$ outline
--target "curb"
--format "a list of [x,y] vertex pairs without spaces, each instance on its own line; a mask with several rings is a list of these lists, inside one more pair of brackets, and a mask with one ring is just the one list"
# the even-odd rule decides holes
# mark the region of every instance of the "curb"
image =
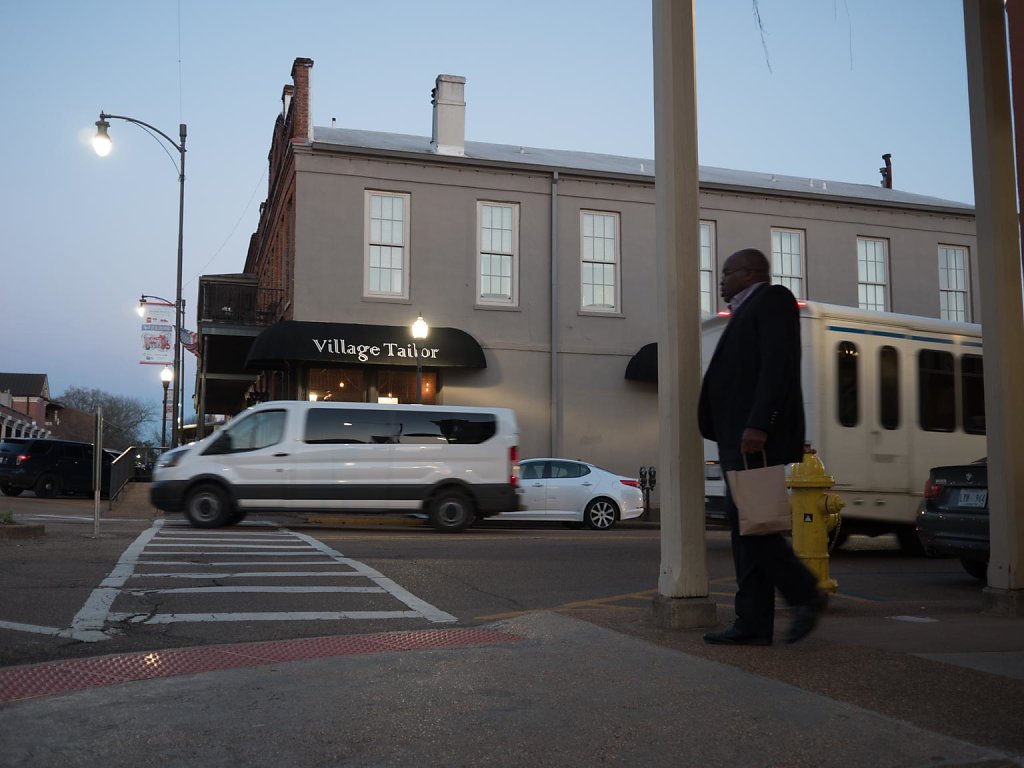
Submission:
[[0,525],[0,540],[21,540],[42,537],[45,533],[45,525],[41,524],[30,524],[15,523]]

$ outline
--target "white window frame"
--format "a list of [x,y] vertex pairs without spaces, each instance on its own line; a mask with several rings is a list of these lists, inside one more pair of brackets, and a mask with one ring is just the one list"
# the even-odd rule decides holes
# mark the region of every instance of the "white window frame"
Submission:
[[[377,190],[364,190],[364,297],[408,300],[409,296],[410,272],[410,254],[409,241],[411,210],[410,206],[411,194]],[[399,285],[386,290],[374,285],[373,270],[380,268],[372,265],[374,249],[379,247],[400,249],[400,268]],[[396,233],[393,225],[390,232],[377,234],[372,213],[373,200],[376,196],[384,200],[402,200],[402,216],[400,227],[401,242],[394,242]],[[394,223],[395,218],[385,220]]]
[[889,241],[884,238],[858,236],[856,241],[858,273],[858,307],[865,310],[886,312],[890,310],[889,287]]
[[714,314],[717,310],[717,300],[715,291],[716,263],[716,225],[714,221],[702,220],[698,223],[700,228],[699,253],[699,268],[701,312],[705,314]]
[[[790,289],[797,299],[806,299],[804,284],[806,269],[806,230],[789,228],[771,227],[771,261],[772,283],[783,285]],[[792,246],[795,237],[799,249],[795,253]]]
[[[580,310],[585,312],[617,314],[621,312],[621,218],[619,213],[615,212],[592,210],[580,210]],[[588,286],[598,285],[592,280],[587,282],[587,277],[592,275],[595,266],[610,266],[614,283],[611,287],[611,303],[600,303],[588,302]],[[605,255],[609,242],[613,251],[612,259],[594,257],[595,245]],[[605,235],[604,227],[610,219],[614,224],[614,233],[610,238]],[[602,225],[602,233],[598,240],[591,229],[599,220]],[[587,227],[588,217],[595,217],[590,221],[591,227]],[[604,293],[608,290],[606,282],[605,287]],[[609,270],[601,269],[605,274]]]
[[[940,316],[942,319],[962,322],[971,322],[970,289],[970,252],[967,246],[940,243],[938,247],[939,299]],[[950,263],[950,256],[960,256],[960,263]]]
[[[477,202],[477,248],[476,291],[478,305],[489,306],[518,306],[519,268],[519,204],[482,200]],[[491,237],[491,242],[485,242],[485,215],[490,208],[509,212],[510,230],[508,241],[497,245]],[[487,281],[484,276],[485,263],[492,262],[495,257],[504,262],[502,271],[509,272],[490,279],[508,280],[508,292],[484,294],[484,288]],[[500,231],[505,231],[503,226]]]

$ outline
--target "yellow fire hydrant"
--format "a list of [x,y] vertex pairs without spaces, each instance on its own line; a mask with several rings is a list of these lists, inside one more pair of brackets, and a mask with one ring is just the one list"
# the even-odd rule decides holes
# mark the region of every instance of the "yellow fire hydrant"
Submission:
[[817,577],[819,589],[829,592],[836,592],[839,584],[829,576],[829,534],[837,529],[840,524],[840,510],[846,505],[840,496],[826,492],[836,484],[834,478],[826,473],[822,462],[810,444],[805,444],[803,462],[794,464],[786,485],[791,489],[790,500],[792,519],[792,539],[794,552]]

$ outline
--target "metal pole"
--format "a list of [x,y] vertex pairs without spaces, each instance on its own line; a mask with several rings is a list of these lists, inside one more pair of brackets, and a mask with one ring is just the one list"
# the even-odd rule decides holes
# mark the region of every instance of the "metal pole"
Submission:
[[417,404],[422,404],[422,368],[419,347],[414,345],[416,350],[417,372],[417,381],[416,385],[417,391]]
[[181,355],[183,302],[182,297],[183,241],[183,229],[185,178],[185,149],[187,131],[186,124],[179,125],[180,144],[178,148],[180,156],[179,193],[178,242],[177,252],[175,342],[174,358],[175,386],[172,405],[172,447],[177,447],[181,442],[181,434],[179,422],[184,390],[184,379]]
[[168,386],[169,382],[163,380],[163,399],[162,422],[161,444],[159,445],[162,453],[166,448],[167,405]]

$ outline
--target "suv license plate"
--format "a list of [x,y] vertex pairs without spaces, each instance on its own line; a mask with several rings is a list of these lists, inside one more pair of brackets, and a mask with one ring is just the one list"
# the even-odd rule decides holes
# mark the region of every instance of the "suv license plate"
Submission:
[[987,502],[987,490],[960,489],[958,506],[965,507],[980,508],[986,506]]

